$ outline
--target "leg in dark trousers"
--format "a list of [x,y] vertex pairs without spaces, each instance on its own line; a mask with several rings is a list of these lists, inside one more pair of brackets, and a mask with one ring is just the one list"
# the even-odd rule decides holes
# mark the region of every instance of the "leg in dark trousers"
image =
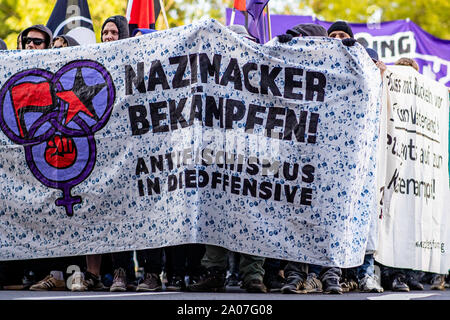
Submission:
[[114,277],[113,282],[110,288],[110,292],[122,292],[127,291],[128,284],[135,279],[134,270],[133,255],[133,251],[123,251],[125,252],[112,253],[112,263],[114,271]]
[[176,291],[185,290],[186,287],[185,282],[187,258],[187,245],[179,245],[175,246],[165,247],[166,257],[166,261],[167,269],[166,267],[168,281],[166,289],[170,291]]
[[241,257],[240,253],[232,251],[228,251],[227,253],[228,263],[227,272],[228,270],[228,275],[226,279],[226,284],[229,286],[239,286],[242,279],[241,280],[241,275],[239,271],[240,257]]
[[281,276],[280,271],[282,271],[285,266],[282,260],[277,259],[267,258],[263,266],[265,270],[264,283],[270,292],[280,292],[282,287],[286,284],[285,277]]
[[196,281],[201,277],[205,270],[201,263],[203,257],[205,253],[205,245],[201,244],[187,244],[187,274],[189,277],[189,282]]
[[140,250],[136,252],[138,264],[144,268],[144,277],[143,281],[138,284],[136,291],[151,292],[156,291],[160,291],[162,288],[162,284],[160,276],[163,266],[163,248],[156,248],[154,249],[150,249]]

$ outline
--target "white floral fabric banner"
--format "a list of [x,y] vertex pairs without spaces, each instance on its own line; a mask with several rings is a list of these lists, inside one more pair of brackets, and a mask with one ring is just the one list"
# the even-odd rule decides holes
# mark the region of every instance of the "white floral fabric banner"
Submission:
[[332,266],[351,267],[361,263],[365,252],[371,218],[376,209],[376,152],[379,120],[381,77],[362,46],[345,47],[340,40],[324,38],[298,38],[286,44],[259,45],[234,33],[214,20],[204,20],[194,24],[115,42],[51,50],[7,52],[2,54],[0,69],[0,193],[0,260],[101,253],[160,247],[189,243],[201,243],[222,246],[232,250],[262,256]]
[[378,172],[381,209],[379,217],[379,239],[375,259],[385,265],[400,268],[405,268],[447,274],[450,267],[450,256],[448,247],[450,243],[450,223],[449,206],[445,203],[449,198],[448,146],[449,118],[449,95],[447,87],[415,71],[412,67],[402,66],[390,66],[384,75],[384,88],[383,119],[381,123],[381,135],[385,140],[379,156],[380,163]]

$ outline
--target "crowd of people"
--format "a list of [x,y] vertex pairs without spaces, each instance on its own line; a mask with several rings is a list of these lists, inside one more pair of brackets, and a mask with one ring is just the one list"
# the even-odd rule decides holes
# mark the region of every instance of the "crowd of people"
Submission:
[[[109,291],[113,292],[136,291],[159,291],[224,292],[227,286],[240,286],[248,292],[257,293],[276,292],[287,293],[330,293],[339,294],[354,290],[379,293],[385,290],[399,291],[424,290],[423,283],[430,283],[433,290],[444,290],[448,283],[448,275],[401,269],[379,265],[374,259],[373,252],[366,252],[362,265],[354,268],[343,269],[261,257],[247,254],[234,252],[218,246],[198,244],[187,244],[161,248],[71,257],[8,261],[0,261],[0,289],[19,289],[37,291],[64,290],[79,291]],[[75,39],[67,35],[53,37],[52,32],[45,25],[34,25],[20,32],[17,39],[17,49],[31,50],[53,49],[80,45]],[[337,21],[327,30],[322,26],[314,24],[299,24],[274,39],[283,43],[288,42],[295,37],[327,37],[339,39],[348,47],[356,44],[351,27],[345,21]],[[104,21],[101,30],[101,42],[116,41],[157,31],[149,29],[136,29],[130,36],[127,18],[118,15],[110,17]],[[387,67],[379,58],[375,50],[367,48],[367,53],[383,74]],[[240,25],[231,25],[229,29],[252,41],[257,41],[247,31],[245,27]],[[417,62],[408,58],[402,58],[396,64],[408,65],[418,70]],[[7,50],[5,42],[0,39],[0,50]],[[375,271],[377,266],[381,270],[379,279]]]

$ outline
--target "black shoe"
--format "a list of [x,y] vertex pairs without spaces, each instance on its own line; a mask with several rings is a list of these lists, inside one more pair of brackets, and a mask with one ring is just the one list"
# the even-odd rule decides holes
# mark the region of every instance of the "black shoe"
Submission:
[[225,270],[217,267],[214,267],[207,269],[206,274],[202,277],[201,277],[199,281],[191,284],[187,287],[188,291],[195,292],[225,292]]
[[246,290],[247,292],[252,293],[267,293],[267,289],[262,280],[258,279],[252,279],[243,285],[242,288]]
[[28,290],[33,284],[37,283],[34,272],[30,270],[31,271],[25,271],[24,276],[22,280],[23,289],[26,290]]
[[304,293],[304,291],[302,290],[305,279],[300,274],[292,272],[291,272],[287,275],[287,279],[285,280],[285,284],[281,287],[281,292],[285,294],[298,293]]
[[342,294],[343,292],[343,290],[340,283],[339,284],[339,279],[338,277],[334,277],[331,276],[327,277],[323,277],[321,281],[323,286],[323,293],[338,294]]
[[269,292],[281,292],[281,290],[286,283],[286,280],[278,274],[274,275],[272,275],[265,277],[264,283],[266,286]]
[[412,290],[424,290],[424,287],[421,282],[416,279],[410,277],[407,281],[407,283],[408,287]]
[[410,290],[409,286],[405,283],[405,281],[404,277],[398,276],[397,277],[396,276],[392,282],[391,287],[391,289],[392,291],[407,292],[411,291]]
[[188,285],[192,285],[197,283],[201,280],[201,276],[189,276]]
[[185,291],[186,289],[186,284],[183,276],[172,276],[168,281],[166,288],[167,291]]
[[238,275],[236,275],[234,273],[227,277],[226,281],[226,285],[229,286],[239,286],[240,281],[239,280]]

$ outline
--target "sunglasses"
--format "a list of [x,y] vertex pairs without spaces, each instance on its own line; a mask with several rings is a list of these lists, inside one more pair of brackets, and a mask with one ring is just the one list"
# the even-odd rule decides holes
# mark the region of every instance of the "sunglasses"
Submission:
[[24,41],[26,44],[30,44],[32,41],[34,44],[35,45],[40,45],[46,41],[44,39],[36,38],[24,37]]

